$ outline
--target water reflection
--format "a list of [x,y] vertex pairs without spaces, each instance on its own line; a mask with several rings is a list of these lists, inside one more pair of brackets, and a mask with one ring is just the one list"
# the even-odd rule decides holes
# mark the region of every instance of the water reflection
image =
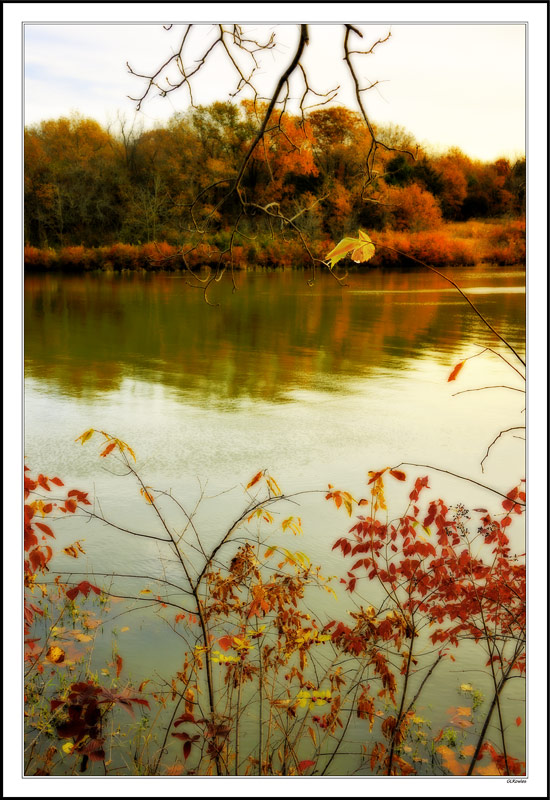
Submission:
[[[284,402],[295,388],[346,393],[348,380],[363,378],[382,368],[398,372],[410,358],[431,358],[448,364],[459,343],[495,344],[489,332],[473,317],[466,304],[436,275],[426,273],[375,270],[351,276],[343,289],[328,275],[320,275],[315,286],[309,289],[304,272],[251,273],[241,276],[239,291],[231,295],[230,285],[218,285],[212,298],[220,304],[215,308],[205,305],[201,293],[189,287],[183,277],[171,275],[83,276],[33,276],[25,279],[25,363],[27,376],[49,383],[54,391],[83,399],[119,389],[124,378],[162,384],[184,394],[188,401],[223,405],[233,399],[246,398]],[[525,317],[524,273],[483,269],[451,272],[453,277],[475,296],[476,305],[515,346],[522,349]]]

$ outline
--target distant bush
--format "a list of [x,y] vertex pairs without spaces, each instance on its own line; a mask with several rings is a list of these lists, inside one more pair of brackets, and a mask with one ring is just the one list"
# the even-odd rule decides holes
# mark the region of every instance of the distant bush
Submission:
[[55,250],[50,248],[41,249],[33,246],[25,245],[24,250],[24,262],[25,266],[39,271],[51,269],[57,267],[57,254]]
[[378,245],[376,253],[371,262],[373,266],[401,265],[409,263],[407,256],[413,257],[434,266],[471,265],[476,263],[475,250],[466,241],[456,240],[447,237],[443,231],[410,233],[388,231],[376,235],[374,240]]
[[387,221],[388,227],[397,230],[420,231],[439,227],[442,223],[442,216],[440,207],[437,201],[431,193],[423,189],[416,182],[404,187],[393,186],[388,189],[384,202],[391,207]]
[[511,220],[511,221],[494,226],[488,237],[488,244],[484,253],[484,260],[501,265],[521,263],[525,261],[526,255],[526,237],[525,220]]

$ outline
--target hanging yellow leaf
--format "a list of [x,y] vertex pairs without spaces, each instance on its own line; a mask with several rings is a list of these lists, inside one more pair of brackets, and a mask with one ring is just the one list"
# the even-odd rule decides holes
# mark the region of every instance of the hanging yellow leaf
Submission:
[[375,252],[375,247],[370,238],[365,232],[359,230],[359,238],[347,237],[343,239],[326,255],[326,259],[330,261],[330,269],[333,269],[337,263],[350,252],[352,260],[356,263],[366,262],[372,258]]

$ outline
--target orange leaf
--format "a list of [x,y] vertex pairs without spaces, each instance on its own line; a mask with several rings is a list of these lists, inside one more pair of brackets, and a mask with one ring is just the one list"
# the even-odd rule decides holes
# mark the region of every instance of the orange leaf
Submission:
[[457,364],[453,369],[447,380],[448,380],[448,382],[455,380],[458,374],[464,365],[465,361],[462,361]]
[[123,659],[117,653],[116,658],[116,674],[117,678],[119,677],[121,672],[123,663]]
[[521,725],[522,721],[521,717],[518,716],[515,721],[516,725],[519,727]]
[[390,470],[390,475],[391,475],[395,478],[400,481],[405,481],[406,479],[406,475],[403,471],[397,470]]
[[246,489],[248,489],[255,485],[260,479],[262,477],[263,471],[259,471],[251,480],[248,484],[247,483]]
[[501,773],[495,763],[491,763],[486,766],[482,767],[477,767],[476,771],[478,774],[492,776],[500,776]]
[[105,457],[110,453],[112,452],[116,445],[116,440],[115,442],[111,442],[100,454],[101,457]]
[[436,748],[438,753],[440,753],[442,757],[444,767],[449,770],[453,774],[455,775],[466,774],[466,765],[460,764],[457,760],[455,753],[449,746],[442,745]]

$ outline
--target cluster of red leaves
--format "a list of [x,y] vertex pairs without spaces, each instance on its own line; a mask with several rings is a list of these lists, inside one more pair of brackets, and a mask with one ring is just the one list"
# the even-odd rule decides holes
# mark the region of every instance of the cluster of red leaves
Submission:
[[[47,477],[41,473],[34,479],[29,474],[29,468],[25,466],[24,471],[24,549],[26,556],[24,562],[24,571],[25,587],[31,588],[38,572],[45,573],[48,569],[48,564],[52,557],[53,553],[51,546],[39,543],[47,540],[46,536],[56,538],[51,526],[39,520],[51,515],[55,510],[64,513],[75,513],[79,502],[83,505],[90,505],[86,493],[75,489],[68,491],[64,499],[44,501],[41,491],[52,492],[52,486],[63,487],[63,483],[59,477]],[[42,615],[42,611],[25,596],[24,612],[25,636],[29,633],[36,614]]]
[[[502,505],[506,513],[503,518],[494,518],[483,510],[476,536],[484,545],[473,554],[468,531],[460,514],[451,515],[445,503],[440,499],[429,503],[427,514],[423,515],[417,505],[421,492],[428,487],[428,477],[418,478],[409,496],[411,503],[407,513],[394,523],[386,524],[370,516],[359,516],[349,532],[353,537],[342,537],[335,542],[333,549],[339,548],[346,557],[362,556],[353,563],[344,582],[349,592],[355,589],[359,570],[364,570],[368,580],[378,579],[393,593],[401,592],[404,597],[400,607],[411,616],[419,610],[433,621],[453,623],[434,632],[432,642],[448,641],[457,646],[459,633],[467,633],[479,640],[484,634],[485,628],[480,621],[483,616],[501,636],[514,635],[525,623],[525,563],[517,556],[512,555],[506,529],[512,522],[512,514],[523,514],[526,493],[519,486],[511,490]],[[384,636],[384,630],[378,626],[378,633]]]
[[[410,503],[406,513],[400,518],[389,523],[381,521],[374,516],[358,516],[347,537],[338,538],[333,547],[354,561],[343,582],[349,592],[353,592],[359,579],[376,580],[384,586],[387,596],[395,600],[395,610],[378,619],[373,608],[355,615],[357,622],[354,628],[332,621],[324,630],[332,630],[332,641],[346,652],[363,657],[379,642],[392,642],[398,652],[403,642],[416,636],[415,623],[420,619],[439,626],[431,635],[432,642],[450,643],[456,646],[463,637],[487,641],[492,657],[489,662],[507,676],[513,670],[523,672],[525,668],[526,578],[524,555],[513,555],[507,530],[514,515],[522,515],[526,497],[522,483],[510,491],[502,504],[505,514],[491,516],[486,509],[474,509],[480,516],[478,529],[473,532],[468,528],[469,512],[461,506],[452,512],[441,499],[429,502],[425,513],[418,506],[421,494],[429,486],[427,477],[417,478],[409,497]],[[383,686],[393,700],[396,684],[395,678],[384,655],[378,649],[378,656],[370,655]],[[403,737],[407,722],[405,715],[398,724],[392,716],[385,719],[381,732],[396,745]],[[370,474],[372,508],[380,507],[383,474],[386,470]],[[373,722],[371,698],[364,694],[360,698],[359,715]],[[392,752],[391,770],[406,774],[407,764]],[[505,659],[502,648],[495,648],[495,643],[516,642],[512,656]],[[373,766],[384,761],[381,744],[372,756]],[[401,674],[407,669],[405,654]]]

